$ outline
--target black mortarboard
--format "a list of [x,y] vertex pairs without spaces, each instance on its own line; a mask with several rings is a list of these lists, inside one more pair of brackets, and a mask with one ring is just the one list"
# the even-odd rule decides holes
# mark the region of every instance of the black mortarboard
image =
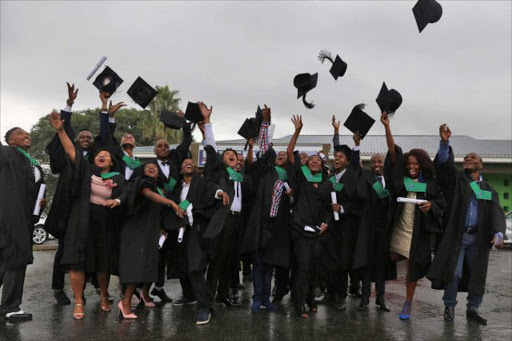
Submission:
[[306,108],[310,109],[314,107],[314,102],[308,103],[306,100],[306,95],[308,92],[316,87],[318,79],[318,72],[312,75],[308,73],[304,73],[296,75],[293,82],[295,87],[298,89],[298,93],[297,98],[302,97],[303,102]]
[[334,79],[337,81],[338,77],[343,77],[347,69],[347,64],[348,63],[344,62],[337,54],[335,60],[332,59],[332,56],[330,52],[326,50],[322,50],[319,55],[318,58],[322,63],[327,59],[328,60],[332,63],[332,68],[331,66],[330,72]]
[[354,133],[358,132],[361,136],[361,138],[364,138],[374,123],[376,121],[372,118],[362,110],[366,106],[363,104],[359,104],[354,107],[351,113],[348,117],[344,124],[344,126]]
[[335,153],[338,152],[342,152],[346,156],[348,160],[350,160],[352,155],[352,150],[346,145],[337,145],[339,146],[335,146],[334,149]]
[[146,108],[153,99],[153,98],[159,93],[140,77],[138,77],[128,90],[127,93],[133,100],[143,108]]
[[240,129],[239,128],[238,134],[248,140],[251,138],[254,138],[258,136],[258,130],[257,123],[255,118],[249,118],[244,121],[244,122]]
[[433,0],[419,0],[412,9],[420,34],[424,28],[430,23],[435,23],[441,18],[442,14],[442,7],[437,1]]
[[123,82],[123,81],[110,67],[106,66],[104,70],[94,79],[93,85],[100,91],[108,92],[111,96],[114,93]]
[[160,113],[160,121],[166,126],[172,129],[182,129],[186,123],[184,118],[183,118],[179,116],[174,112],[165,110]]
[[204,119],[201,113],[198,102],[196,103],[188,102],[185,114],[185,118],[190,121],[193,122],[200,122]]
[[389,114],[393,114],[400,106],[402,102],[402,97],[400,93],[394,89],[388,90],[388,89],[384,81],[376,101],[380,108],[381,112],[386,112]]

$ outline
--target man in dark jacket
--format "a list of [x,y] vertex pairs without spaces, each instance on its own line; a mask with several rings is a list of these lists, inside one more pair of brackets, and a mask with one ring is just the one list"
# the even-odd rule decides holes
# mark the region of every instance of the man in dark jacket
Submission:
[[436,255],[427,275],[435,289],[444,289],[443,299],[445,306],[444,318],[448,321],[454,320],[454,309],[457,303],[457,291],[468,291],[466,318],[486,326],[486,319],[479,315],[478,309],[482,303],[485,285],[491,243],[496,242],[495,246],[499,248],[503,245],[503,241],[496,241],[496,233],[505,233],[505,219],[503,210],[500,206],[497,193],[482,177],[481,172],[483,168],[482,158],[477,153],[470,153],[464,157],[464,171],[460,172],[455,168],[453,152],[448,143],[452,132],[444,123],[440,128],[440,148],[435,160],[439,183],[445,192],[449,206],[443,219],[444,234],[437,248]]

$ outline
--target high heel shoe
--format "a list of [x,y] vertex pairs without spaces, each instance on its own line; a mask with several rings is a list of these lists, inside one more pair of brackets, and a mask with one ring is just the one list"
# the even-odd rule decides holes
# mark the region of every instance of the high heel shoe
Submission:
[[409,320],[412,306],[412,302],[407,300],[406,300],[403,307],[402,311],[399,316],[400,320]]
[[125,313],[123,308],[122,301],[119,301],[118,306],[118,315],[120,318],[129,319],[136,319],[139,317],[133,313],[127,314]]
[[108,295],[104,297],[100,297],[100,307],[101,311],[106,312],[111,312],[111,306]]
[[[85,315],[83,310],[84,310],[83,304],[81,303],[76,303],[75,301],[73,313],[73,318],[76,320],[81,320],[83,319]],[[81,310],[82,311],[77,311],[77,310]]]
[[145,307],[149,307],[151,308],[156,306],[155,304],[151,299],[148,301],[144,298],[144,294],[142,292],[140,295],[140,304],[138,304]]
[[308,318],[308,316],[307,307],[304,305],[303,304],[300,308],[300,317],[303,318]]

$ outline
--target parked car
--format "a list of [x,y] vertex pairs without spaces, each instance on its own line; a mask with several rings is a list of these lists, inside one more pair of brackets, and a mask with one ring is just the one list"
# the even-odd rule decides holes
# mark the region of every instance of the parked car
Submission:
[[506,214],[506,232],[504,238],[505,245],[506,244],[512,244],[512,211]]
[[34,225],[33,236],[33,242],[36,244],[42,244],[47,240],[55,239],[54,237],[45,230],[44,225],[46,221],[47,217],[45,213],[41,214],[40,220]]

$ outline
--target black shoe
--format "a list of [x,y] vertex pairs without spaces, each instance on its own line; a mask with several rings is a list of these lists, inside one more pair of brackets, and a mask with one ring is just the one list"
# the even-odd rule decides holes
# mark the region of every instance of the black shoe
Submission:
[[481,325],[487,325],[487,319],[484,318],[480,315],[479,314],[477,310],[467,310],[466,312],[466,316],[468,320],[471,320]]
[[336,309],[339,311],[345,311],[346,309],[346,298],[340,298],[338,302],[338,305]]
[[202,309],[200,310],[199,311],[198,316],[196,320],[196,325],[203,325],[209,323],[212,313],[207,309]]
[[348,290],[350,291],[349,292],[350,296],[357,298],[361,298],[362,296],[362,295],[358,288],[352,288]]
[[287,294],[278,293],[276,294],[275,294],[273,298],[272,303],[278,303],[282,301],[284,296]]
[[62,290],[54,290],[54,296],[56,300],[58,305],[69,305],[71,304],[70,300],[67,296],[65,292]]
[[23,310],[20,310],[16,312],[11,312],[6,314],[5,317],[6,320],[12,321],[16,321],[31,320],[32,318],[32,314],[24,312]]
[[172,302],[172,299],[168,296],[163,288],[159,290],[155,288],[153,288],[150,293],[153,297],[154,296],[158,297],[161,301],[162,302],[166,303],[167,302]]
[[380,309],[386,311],[386,312],[390,312],[390,309],[384,297],[377,297],[375,302],[377,306],[378,305]]
[[445,321],[453,321],[454,319],[454,307],[452,307],[446,306],[444,312],[443,316]]
[[363,311],[368,309],[369,301],[369,299],[367,298],[361,298],[358,309],[359,311]]
[[189,300],[184,297],[182,297],[177,300],[174,300],[173,302],[173,306],[177,306],[190,305],[196,304],[198,302],[194,299],[195,300]]
[[235,302],[228,298],[224,298],[226,299],[217,300],[219,301],[216,301],[224,307],[229,307],[237,305],[239,305],[239,303],[237,302]]

